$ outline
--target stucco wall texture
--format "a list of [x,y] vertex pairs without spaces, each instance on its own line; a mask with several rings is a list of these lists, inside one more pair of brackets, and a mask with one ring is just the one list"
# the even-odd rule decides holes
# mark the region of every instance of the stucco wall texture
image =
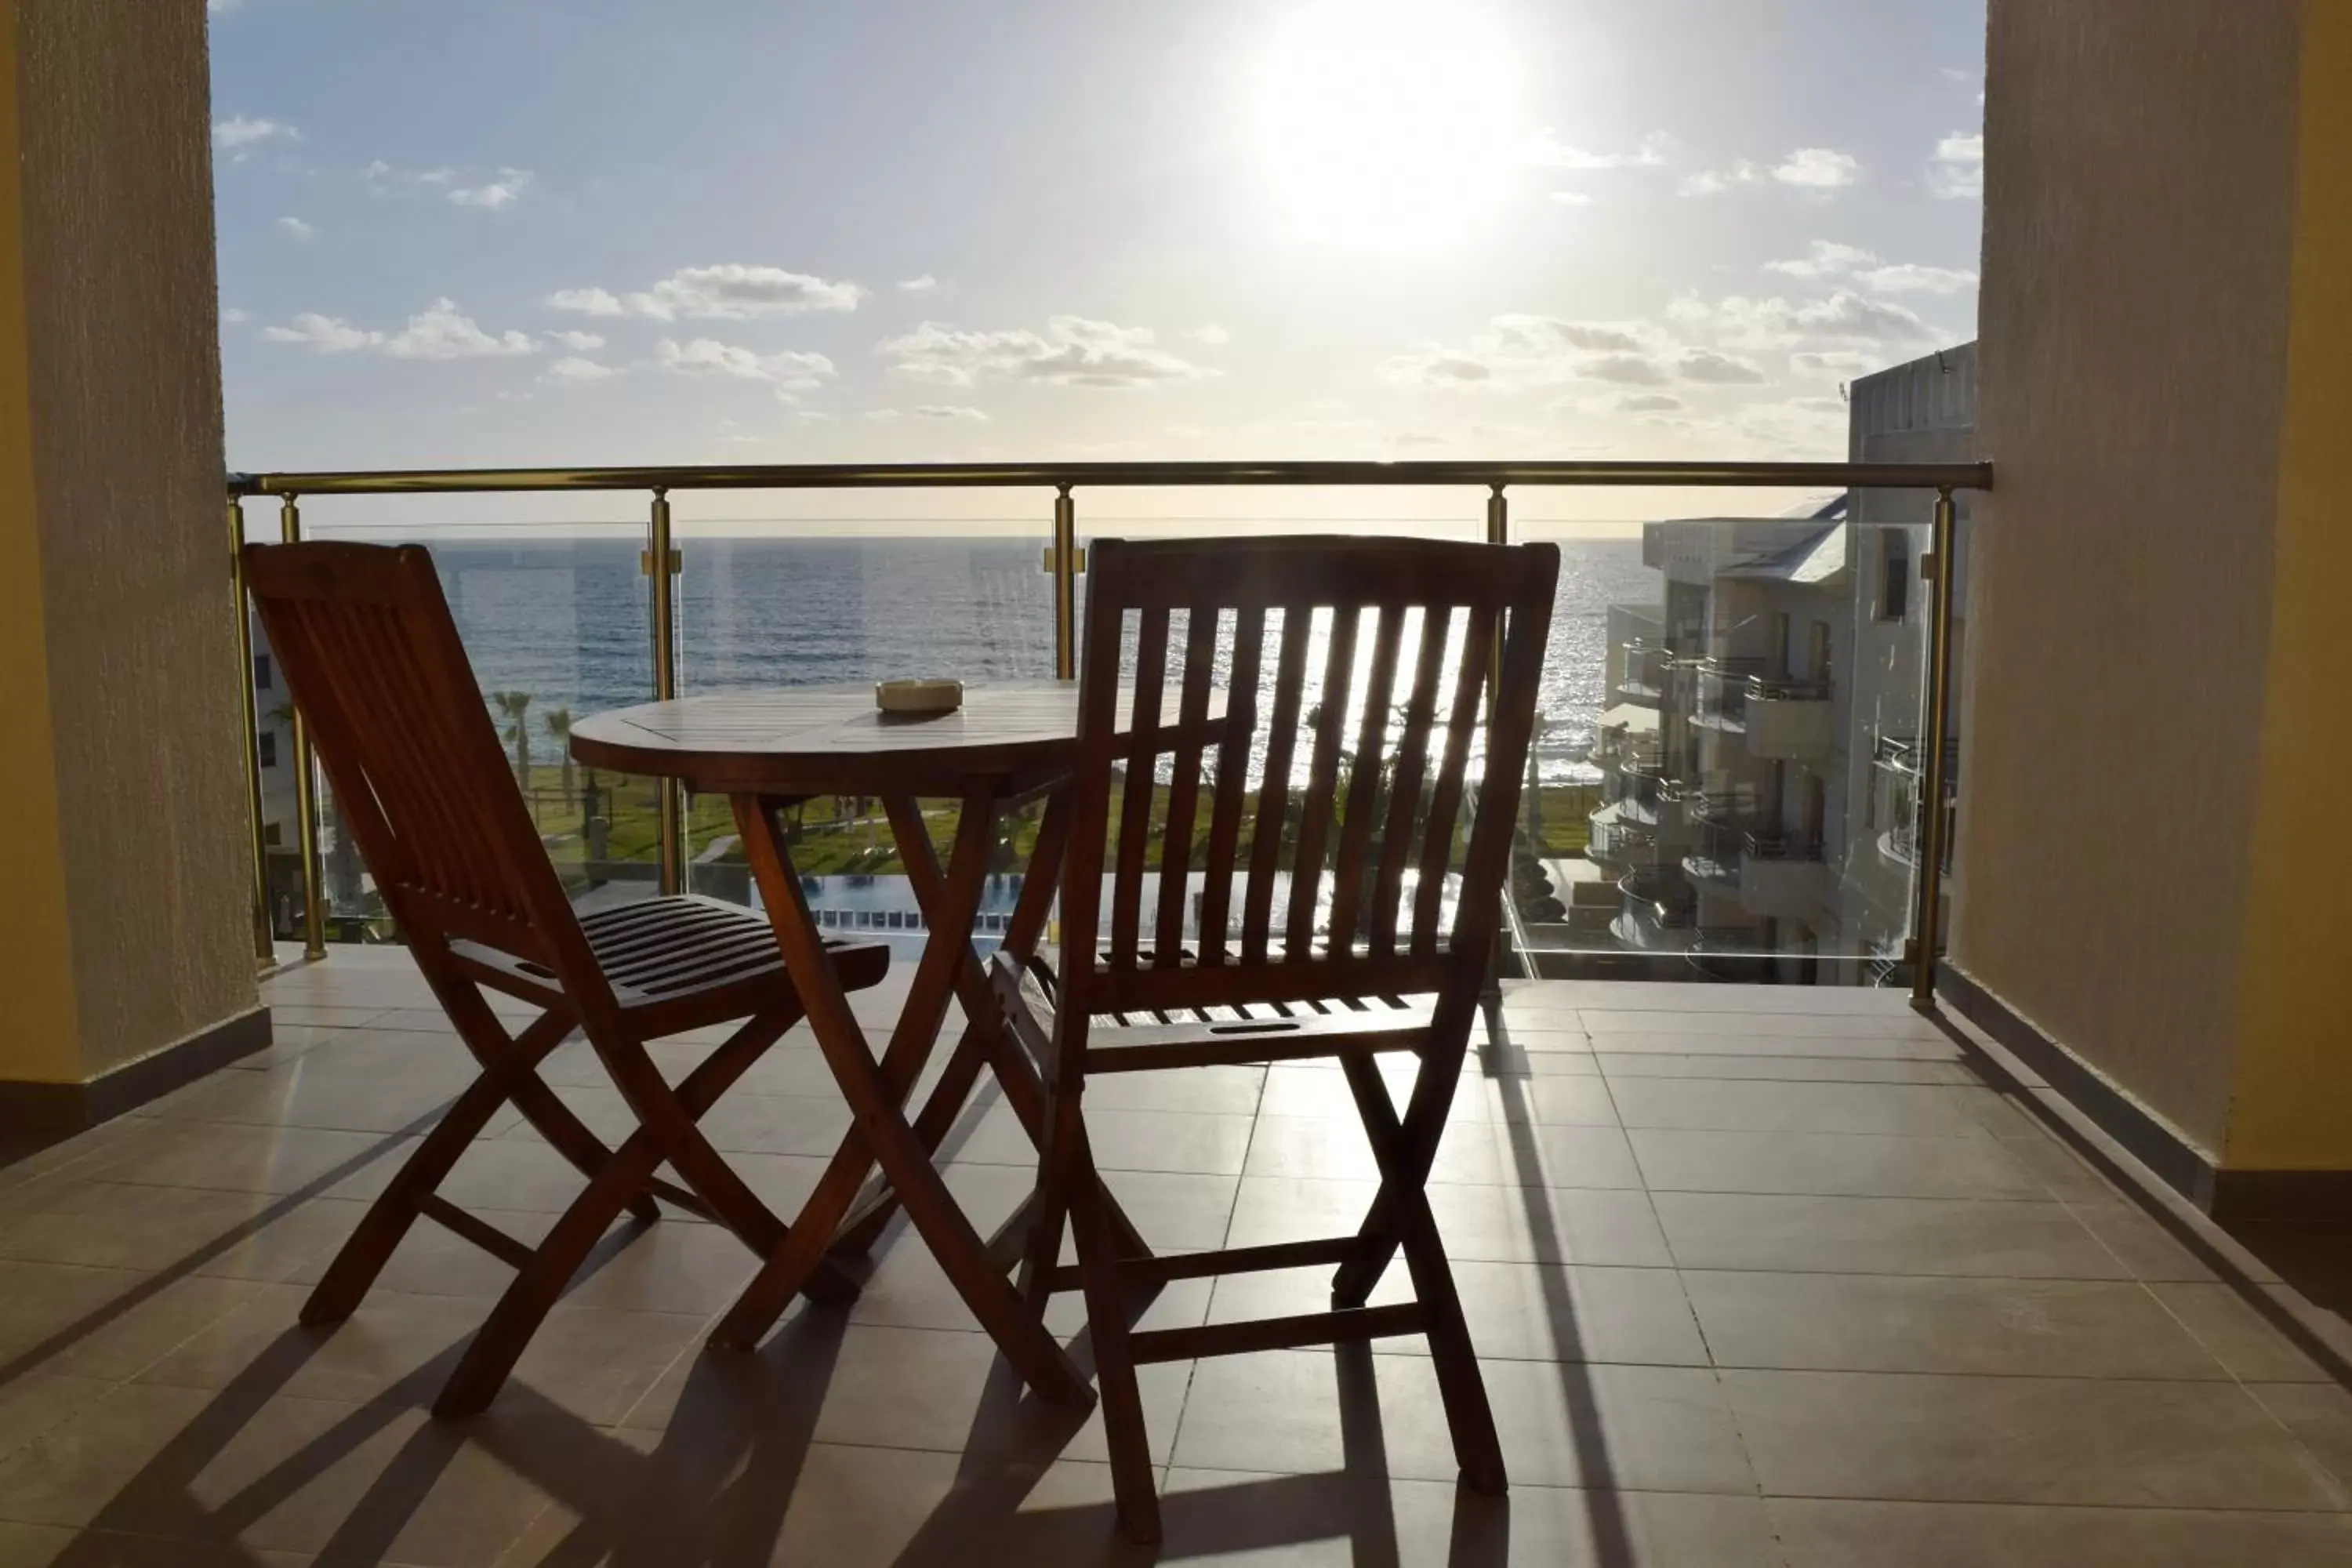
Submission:
[[2135,0],[2127,8],[1992,0],[1989,9],[1985,216],[1980,311],[1982,448],[1998,468],[1970,551],[1971,639],[1962,719],[1969,756],[1961,805],[1967,882],[1954,911],[1953,962],[2214,1156],[2228,1134],[2243,944],[2263,939],[2264,917],[2247,904],[2269,649],[2295,207],[2301,8],[2288,0]]
[[47,737],[55,774],[79,1025],[79,1076],[89,1079],[255,1006],[234,626],[227,598],[205,19],[204,0],[0,0],[0,17],[14,26],[21,207],[16,221],[25,292],[25,365],[28,391],[51,723]]

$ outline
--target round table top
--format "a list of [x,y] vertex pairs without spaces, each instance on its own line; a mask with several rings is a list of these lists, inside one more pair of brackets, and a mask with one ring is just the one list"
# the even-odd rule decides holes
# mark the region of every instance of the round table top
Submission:
[[[678,777],[705,793],[954,795],[978,785],[1018,789],[1066,770],[1076,733],[1077,683],[1047,680],[968,686],[960,710],[939,715],[887,715],[877,710],[872,685],[813,687],[714,693],[604,711],[576,721],[571,730],[571,752],[579,763],[640,775]],[[1213,729],[1222,730],[1221,693],[1213,702]],[[1132,704],[1123,696],[1118,705],[1123,731]]]

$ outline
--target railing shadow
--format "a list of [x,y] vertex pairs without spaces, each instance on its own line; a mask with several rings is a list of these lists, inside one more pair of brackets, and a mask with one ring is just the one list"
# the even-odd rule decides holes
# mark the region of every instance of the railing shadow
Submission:
[[[1538,1265],[1537,1270],[1553,1339],[1553,1363],[1576,1451],[1580,1495],[1585,1505],[1594,1568],[1634,1568],[1634,1550],[1566,1268]],[[1483,1075],[1502,1100],[1513,1170],[1531,1237],[1557,1237],[1557,1217],[1545,1173],[1527,1073],[1508,1070],[1517,1065],[1499,999],[1489,997],[1481,1006],[1489,1040],[1476,1053]]]

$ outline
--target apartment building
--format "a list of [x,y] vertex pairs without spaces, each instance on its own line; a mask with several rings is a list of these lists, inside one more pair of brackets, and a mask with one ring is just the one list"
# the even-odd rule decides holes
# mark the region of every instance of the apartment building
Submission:
[[[1621,950],[1685,955],[1694,970],[1721,979],[1828,983],[1883,982],[1905,958],[1921,826],[1920,754],[1930,495],[1861,489],[1773,520],[1684,519],[1646,525],[1643,559],[1662,576],[1662,604],[1610,609],[1610,698],[1591,758],[1603,780],[1587,855],[1616,879],[1622,904],[1608,931]],[[1973,441],[1977,357],[1971,343],[1873,374],[1850,387],[1850,461],[1960,460]]]

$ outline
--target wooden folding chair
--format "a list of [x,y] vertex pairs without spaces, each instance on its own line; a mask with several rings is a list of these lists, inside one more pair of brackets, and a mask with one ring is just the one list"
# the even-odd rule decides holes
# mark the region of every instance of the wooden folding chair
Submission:
[[[516,787],[425,549],[329,542],[245,547],[246,582],[354,838],[420,971],[483,1072],[454,1102],[365,1215],[306,1302],[305,1323],[338,1322],[352,1311],[415,1218],[428,1216],[518,1268],[438,1396],[436,1415],[469,1414],[487,1405],[591,1249],[625,1209],[642,1224],[656,1218],[656,1196],[730,1228],[760,1257],[780,1246],[787,1229],[710,1146],[696,1121],[803,1013],[767,921],[755,911],[698,897],[656,898],[580,914],[572,909]],[[453,1204],[436,1190],[489,1118],[510,1102],[589,1183],[535,1249]],[[583,1033],[641,1125],[614,1151],[598,1139],[535,1072],[542,1058],[576,1028]],[[747,1021],[672,1086],[645,1048],[649,1039],[740,1018]],[[887,947],[879,943],[828,942],[825,954],[849,988],[874,984],[887,972]],[[543,1009],[510,1037],[483,994],[487,987]],[[856,1286],[835,1268],[811,1279],[811,1296],[845,1300]],[[683,1185],[655,1174],[666,1163]]]
[[[993,982],[1014,1035],[1040,1055],[1052,1101],[1023,1287],[1034,1300],[1072,1287],[1084,1290],[1121,1521],[1138,1540],[1158,1539],[1158,1505],[1135,1373],[1136,1364],[1419,1332],[1427,1336],[1458,1460],[1475,1490],[1501,1492],[1506,1473],[1463,1311],[1423,1190],[1466,1052],[1494,944],[1559,564],[1556,547],[1276,538],[1247,542],[1097,542],[1090,563],[1058,995],[1013,963],[999,964]],[[1081,1110],[1087,1079],[1104,1073],[1337,1058],[1379,1162],[1381,1188],[1357,1233],[1324,1239],[1156,1258],[1118,1244]],[[1336,1264],[1331,1311],[1203,1327],[1132,1331],[1122,1309],[1129,1289],[1192,1277]],[[1216,746],[1129,752],[1114,732],[1125,647],[1133,647],[1134,733],[1154,732],[1169,687],[1183,721],[1206,713],[1222,662],[1230,723]],[[1401,1118],[1374,1061],[1391,1050],[1416,1053],[1419,1076]],[[1370,1308],[1368,1296],[1402,1247],[1417,1300]],[[1065,1217],[1075,1232],[1076,1267],[1058,1265]],[[1110,847],[1113,782],[1121,778],[1115,859]]]

